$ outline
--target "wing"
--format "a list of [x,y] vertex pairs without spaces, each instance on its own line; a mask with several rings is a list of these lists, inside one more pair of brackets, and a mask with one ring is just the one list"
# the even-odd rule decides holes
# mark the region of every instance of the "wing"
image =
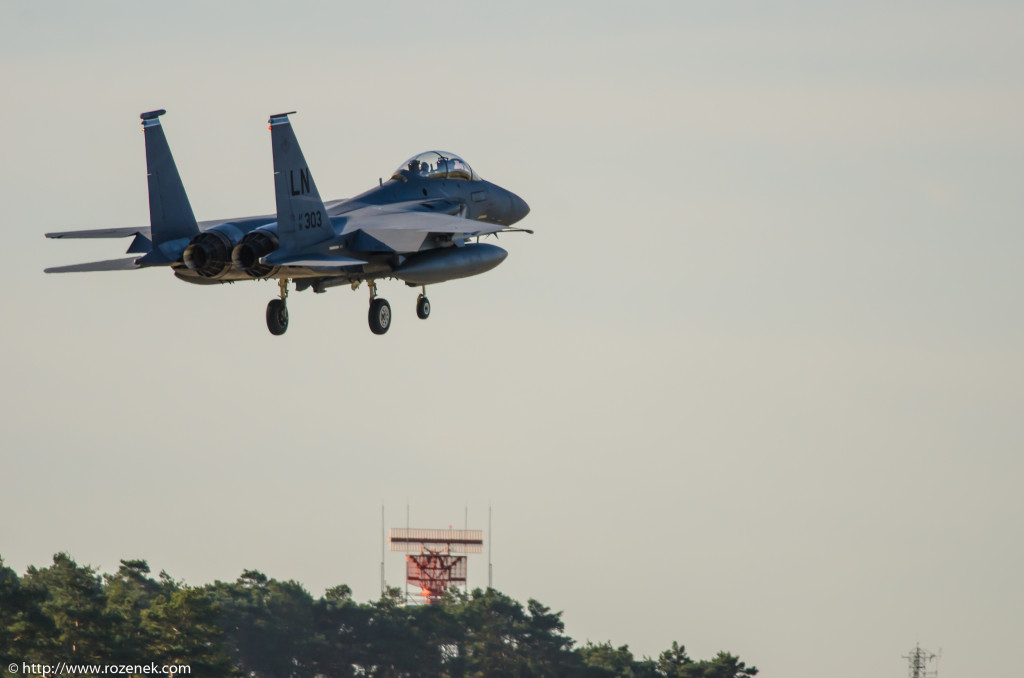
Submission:
[[44,269],[44,273],[86,272],[103,271],[133,270],[141,267],[137,263],[137,257],[130,257],[118,259],[76,264],[65,266],[53,267]]
[[333,256],[316,254],[292,256],[288,255],[275,257],[273,253],[260,260],[265,264],[277,266],[285,266],[319,268],[342,269],[354,266],[362,266],[367,261],[344,256]]
[[431,239],[436,245],[440,241],[462,239],[502,231],[502,226],[479,221],[472,221],[460,217],[423,211],[397,211],[389,209],[376,210],[366,208],[349,216],[342,234],[352,235],[353,241],[349,248],[356,251],[412,253],[432,247]]

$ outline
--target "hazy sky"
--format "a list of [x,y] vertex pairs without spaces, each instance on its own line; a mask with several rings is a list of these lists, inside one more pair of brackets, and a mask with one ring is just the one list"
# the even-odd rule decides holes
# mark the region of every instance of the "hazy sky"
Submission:
[[[0,335],[0,555],[19,572],[65,549],[79,561],[112,572],[121,558],[142,558],[191,584],[234,579],[247,567],[303,583],[313,593],[347,582],[361,601],[378,596],[381,503],[391,526],[404,526],[407,500],[415,527],[460,526],[468,503],[470,527],[486,527],[488,504],[494,507],[494,578],[501,591],[563,610],[568,634],[655,655],[678,639],[695,658],[731,650],[772,678],[903,676],[913,643],[943,652],[942,677],[997,675],[1024,634],[1024,457],[1024,232],[1024,6],[1010,2],[516,3],[500,10],[493,3],[81,3],[68,1],[0,4],[0,203],[3,207],[4,327]],[[46,276],[44,267],[121,256],[129,241],[45,241],[44,231],[147,224],[145,159],[139,112],[165,107],[164,127],[198,219],[266,213],[275,209],[267,114],[288,109],[321,192],[329,199],[361,193],[415,152],[438,148],[461,154],[480,174],[527,199],[534,236],[502,237],[510,258],[487,275],[430,288],[431,320],[414,317],[415,291],[393,280],[381,286],[397,317],[386,337],[369,333],[365,289],[292,294],[290,332],[273,338],[263,324],[272,282],[203,288],[178,282],[167,270]],[[471,586],[486,585],[486,556],[470,557]],[[388,583],[401,583],[401,555],[387,555]]]

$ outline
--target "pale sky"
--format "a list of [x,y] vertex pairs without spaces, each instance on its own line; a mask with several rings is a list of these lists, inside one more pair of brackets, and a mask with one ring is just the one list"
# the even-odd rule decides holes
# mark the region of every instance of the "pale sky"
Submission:
[[[518,3],[225,3],[45,2],[0,4],[0,160],[5,328],[0,335],[0,458],[3,470],[0,554],[19,573],[61,551],[107,572],[122,558],[142,558],[191,584],[234,579],[247,567],[301,582],[315,595],[343,582],[365,601],[379,593],[380,506],[390,526],[404,526],[408,501],[414,527],[460,526],[468,503],[470,528],[483,528],[494,506],[494,585],[524,602],[530,596],[564,613],[567,634],[655,656],[677,639],[696,658],[730,650],[771,678],[904,676],[904,655],[917,642],[942,654],[940,677],[997,675],[1024,634],[1024,458],[1024,232],[1024,5],[1006,2]],[[44,267],[122,256],[128,240],[47,242],[43,232],[148,223],[145,159],[138,113],[166,107],[163,124],[196,215],[202,220],[274,211],[268,114],[287,110],[325,199],[359,194],[419,151],[438,148],[460,154],[484,177],[520,194],[533,208],[523,225],[537,234],[501,237],[509,259],[487,275],[431,287],[432,318],[415,319],[415,291],[393,280],[380,286],[396,317],[386,337],[369,333],[365,289],[292,294],[288,334],[272,338],[263,321],[273,282],[191,287],[164,270],[51,276]],[[470,556],[470,585],[486,586],[486,556]],[[401,584],[402,556],[387,554],[388,583]]]

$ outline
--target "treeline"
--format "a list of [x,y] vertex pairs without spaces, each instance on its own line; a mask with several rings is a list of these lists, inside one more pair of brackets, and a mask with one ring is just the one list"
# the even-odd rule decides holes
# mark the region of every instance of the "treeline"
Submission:
[[749,678],[758,672],[724,651],[712,660],[692,660],[676,642],[656,659],[634,657],[627,646],[613,647],[610,643],[578,645],[565,634],[560,614],[531,599],[526,606],[492,589],[450,595],[441,606],[404,606],[399,589],[389,590],[380,600],[365,604],[353,602],[349,586],[336,586],[316,600],[296,581],[275,581],[256,571],[246,571],[233,583],[219,582],[195,588],[181,584],[163,572],[154,578],[144,560],[122,560],[117,573],[98,575],[93,568],[80,566],[66,554],[56,554],[49,568],[30,567],[21,578],[0,559],[0,675],[8,676],[7,667],[13,663],[54,664],[58,662],[134,665],[190,665],[192,677],[234,676],[307,678],[358,676],[519,677],[547,676],[593,678]]

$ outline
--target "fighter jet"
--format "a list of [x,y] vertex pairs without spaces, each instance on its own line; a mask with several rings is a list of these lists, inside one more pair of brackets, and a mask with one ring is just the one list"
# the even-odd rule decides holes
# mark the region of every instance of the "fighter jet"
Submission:
[[145,138],[150,216],[150,226],[47,233],[47,239],[134,237],[126,252],[132,257],[44,269],[48,273],[123,270],[168,266],[177,278],[193,284],[216,284],[247,280],[277,279],[280,296],[267,303],[266,322],[271,335],[284,335],[289,321],[287,302],[290,281],[297,292],[310,289],[319,294],[334,286],[349,285],[354,290],[365,282],[369,290],[368,322],[372,332],[381,336],[391,327],[392,313],[388,301],[378,295],[378,281],[393,277],[421,290],[416,303],[416,315],[423,320],[431,314],[425,286],[487,272],[502,262],[508,252],[493,244],[479,242],[479,238],[505,232],[533,232],[511,226],[527,216],[530,206],[516,194],[481,178],[465,160],[449,152],[431,151],[414,156],[398,167],[388,180],[354,198],[323,202],[289,120],[294,111],[269,116],[277,214],[196,222],[159,119],[167,111],[155,110],[140,115]]

